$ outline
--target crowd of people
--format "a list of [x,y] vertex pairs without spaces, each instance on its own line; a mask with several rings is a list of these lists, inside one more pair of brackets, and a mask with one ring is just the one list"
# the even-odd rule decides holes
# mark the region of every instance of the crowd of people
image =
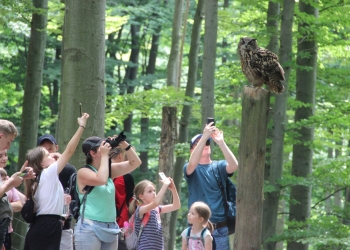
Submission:
[[[89,137],[81,144],[86,164],[78,170],[68,162],[75,152],[87,123],[89,115],[85,113],[77,119],[78,127],[63,152],[59,153],[58,143],[53,135],[46,134],[38,138],[37,147],[28,151],[25,162],[20,171],[8,177],[5,169],[8,159],[7,152],[18,133],[16,127],[12,122],[0,119],[0,243],[1,249],[11,249],[11,238],[13,213],[20,211],[27,199],[34,199],[36,214],[34,222],[30,224],[25,239],[24,249],[32,250],[44,249],[79,250],[116,249],[123,250],[127,248],[123,235],[123,227],[134,213],[134,230],[138,238],[137,250],[164,250],[163,232],[160,215],[177,210],[181,207],[180,199],[173,180],[169,176],[161,180],[162,184],[158,193],[154,182],[145,179],[135,185],[131,172],[142,164],[134,148],[125,140],[118,141],[118,145],[113,145],[110,140],[94,136]],[[190,144],[190,158],[183,169],[189,192],[188,203],[189,211],[187,217],[189,226],[181,233],[182,241],[182,249],[211,249],[214,241],[217,249],[230,250],[224,205],[224,199],[213,173],[214,165],[219,169],[223,184],[237,169],[238,163],[234,155],[224,141],[223,133],[212,122],[204,126],[203,133],[192,137]],[[76,173],[76,190],[81,204],[84,197],[88,197],[80,208],[80,215],[73,230],[72,225],[72,215],[62,216],[62,209],[72,198],[66,193],[68,180]],[[210,144],[212,140],[220,147],[225,159],[218,161],[212,161]],[[168,189],[172,194],[172,204],[162,204],[162,200]],[[25,185],[25,195],[16,189],[23,181]],[[149,217],[146,226],[140,226],[146,213]],[[88,195],[84,195],[87,187],[93,187]]]

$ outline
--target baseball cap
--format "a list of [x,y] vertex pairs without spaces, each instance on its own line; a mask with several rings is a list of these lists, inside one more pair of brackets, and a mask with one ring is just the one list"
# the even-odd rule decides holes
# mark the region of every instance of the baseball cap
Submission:
[[[202,137],[202,134],[198,134],[194,136],[191,140],[190,145],[190,149],[192,149],[192,147],[196,141],[197,140]],[[210,138],[209,138],[206,143],[207,146],[210,145]]]
[[37,146],[39,146],[43,141],[47,140],[56,145],[57,145],[57,141],[56,140],[53,136],[49,134],[45,134],[45,135],[40,136],[37,141]]
[[96,147],[99,147],[102,141],[104,140],[99,137],[95,136],[91,136],[93,137],[88,137],[82,144],[82,150],[86,156],[90,151],[91,150]]

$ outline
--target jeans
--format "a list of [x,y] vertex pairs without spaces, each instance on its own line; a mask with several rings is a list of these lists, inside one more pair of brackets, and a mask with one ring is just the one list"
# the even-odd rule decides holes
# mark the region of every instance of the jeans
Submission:
[[[78,250],[118,250],[118,235],[115,236],[115,240],[113,242],[109,243],[104,242],[99,240],[99,238],[98,238],[93,230],[92,226],[85,221],[85,219],[84,218],[84,223],[82,225],[81,220],[80,218],[75,226],[74,233],[74,239],[75,249]],[[113,224],[111,223],[95,222],[93,223],[106,224]]]
[[5,235],[7,231],[8,227],[10,223],[10,218],[8,217],[6,218],[0,219],[0,249],[1,249],[4,243],[5,239]]
[[71,229],[64,229],[66,230],[62,230],[62,234],[60,244],[60,250],[73,250],[73,230]]
[[226,227],[221,227],[223,228],[215,229],[212,233],[212,235],[215,239],[216,245],[216,249],[225,250],[230,250],[229,241],[228,228]]

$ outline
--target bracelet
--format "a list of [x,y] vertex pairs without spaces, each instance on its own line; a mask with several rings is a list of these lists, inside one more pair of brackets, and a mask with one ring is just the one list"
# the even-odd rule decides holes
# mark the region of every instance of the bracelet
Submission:
[[79,126],[82,127],[84,130],[85,128],[85,127],[81,125]]
[[123,150],[127,151],[133,146],[130,144]]

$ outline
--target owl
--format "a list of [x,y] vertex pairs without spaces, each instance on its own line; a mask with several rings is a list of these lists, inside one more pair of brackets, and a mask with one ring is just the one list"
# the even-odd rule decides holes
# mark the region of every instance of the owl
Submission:
[[242,70],[245,75],[250,83],[252,83],[255,88],[261,88],[264,83],[269,87],[271,92],[278,94],[282,93],[284,91],[284,87],[281,82],[284,81],[284,71],[278,61],[278,56],[272,52],[266,49],[260,48],[257,43],[256,39],[247,37],[242,37],[238,45],[238,52],[240,57],[241,65]]

